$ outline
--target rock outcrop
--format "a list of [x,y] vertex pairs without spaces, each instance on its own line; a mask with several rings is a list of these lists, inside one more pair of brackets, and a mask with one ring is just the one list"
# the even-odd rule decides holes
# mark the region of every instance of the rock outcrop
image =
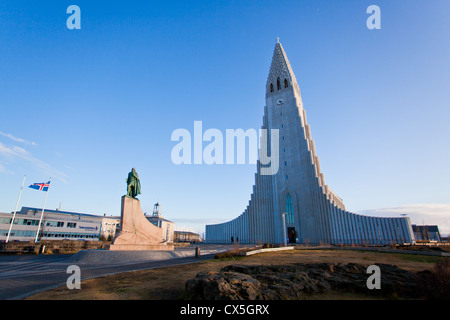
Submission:
[[223,268],[218,272],[201,272],[193,279],[187,281],[185,286],[186,290],[185,298],[191,300],[278,300],[301,299],[304,295],[325,293],[334,291],[341,292],[351,292],[359,294],[365,294],[376,297],[419,298],[427,295],[426,288],[432,275],[430,271],[415,273],[399,268],[395,265],[377,264],[381,271],[381,289],[368,289],[366,283],[371,274],[367,274],[367,266],[353,263],[346,264],[334,263],[317,263],[315,264],[268,265],[231,265]]

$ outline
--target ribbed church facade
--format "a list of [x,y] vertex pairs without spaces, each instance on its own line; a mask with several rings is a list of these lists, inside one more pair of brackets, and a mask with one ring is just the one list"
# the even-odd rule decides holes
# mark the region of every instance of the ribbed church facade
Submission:
[[409,243],[415,240],[409,217],[370,217],[346,211],[343,202],[325,183],[307,119],[298,84],[281,43],[277,42],[275,48],[266,87],[266,104],[264,112],[262,129],[266,129],[269,134],[272,129],[278,129],[279,137],[279,167],[277,173],[272,175],[261,175],[261,168],[265,167],[258,160],[255,182],[248,206],[237,218],[225,223],[206,226],[205,240],[209,243],[230,243],[232,239],[241,243],[265,243],[278,244],[286,241],[290,243],[315,244],[323,243],[334,244],[376,244]]

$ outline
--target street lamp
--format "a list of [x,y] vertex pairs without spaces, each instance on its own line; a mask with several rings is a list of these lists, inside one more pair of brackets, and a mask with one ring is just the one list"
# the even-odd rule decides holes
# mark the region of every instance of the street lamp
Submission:
[[283,233],[284,237],[283,238],[283,242],[285,247],[287,246],[286,233],[286,219],[285,217],[287,213],[286,212],[282,212],[281,215],[282,215],[283,225]]

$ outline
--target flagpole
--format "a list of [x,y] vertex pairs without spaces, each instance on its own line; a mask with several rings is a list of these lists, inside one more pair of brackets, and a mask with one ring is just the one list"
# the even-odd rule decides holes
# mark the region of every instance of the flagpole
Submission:
[[25,175],[23,180],[19,195],[16,205],[11,222],[7,236],[6,241],[7,244],[9,240],[9,239],[13,224],[16,214],[18,206],[21,196],[22,192],[26,177],[26,175]]
[[[41,216],[39,222],[38,229],[36,234],[35,243],[36,243],[38,238],[41,225],[43,216],[44,214],[46,204],[47,200],[48,192],[49,192],[50,186],[49,186],[47,190],[44,202],[44,205],[42,209]],[[51,178],[50,178],[49,183],[50,185],[51,180]]]

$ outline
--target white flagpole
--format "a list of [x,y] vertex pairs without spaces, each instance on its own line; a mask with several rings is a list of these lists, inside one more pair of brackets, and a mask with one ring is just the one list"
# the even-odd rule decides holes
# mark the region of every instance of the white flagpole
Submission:
[[26,175],[25,174],[23,181],[20,191],[18,199],[16,205],[11,222],[7,236],[6,240],[6,244],[9,240],[9,239],[11,231],[15,217],[17,210],[23,188],[26,177]]
[[38,238],[41,225],[43,216],[44,214],[47,198],[50,187],[51,177],[49,181],[49,186],[47,190],[44,202],[44,206],[43,206],[39,223],[38,228],[36,235],[35,242],[36,243]]

